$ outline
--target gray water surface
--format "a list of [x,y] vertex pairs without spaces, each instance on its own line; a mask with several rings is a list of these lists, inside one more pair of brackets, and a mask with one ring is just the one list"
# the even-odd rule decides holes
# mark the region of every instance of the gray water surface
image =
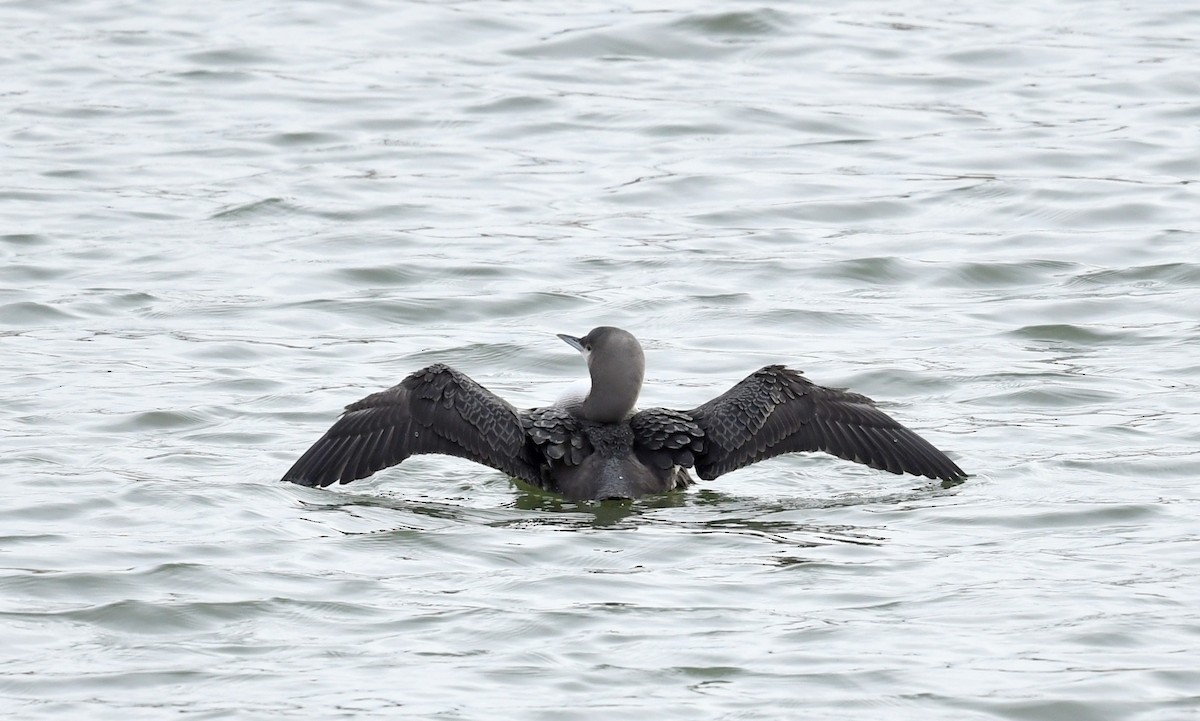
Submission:
[[[91,1],[0,5],[0,480],[0,712],[12,719],[727,719],[1168,720],[1200,718],[1200,414],[1200,192],[1199,10],[1186,3],[735,2],[700,11],[694,3],[402,2],[126,3]],[[819,456],[774,459],[680,493],[623,504],[572,504],[518,487],[500,473],[458,459],[424,456],[347,487],[316,491],[276,480],[347,404],[433,361],[448,362],[520,406],[544,404],[584,371],[579,356],[553,336],[607,324],[628,327],[645,343],[649,367],[642,404],[692,408],[766,363],[788,363],[821,384],[853,387],[947,451],[974,477],[955,489]]]

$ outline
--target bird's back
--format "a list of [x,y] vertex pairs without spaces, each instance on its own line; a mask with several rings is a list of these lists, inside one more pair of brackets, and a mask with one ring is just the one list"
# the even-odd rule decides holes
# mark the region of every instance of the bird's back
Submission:
[[570,500],[625,498],[636,498],[648,494],[665,492],[674,488],[688,485],[690,479],[686,470],[673,466],[664,469],[649,465],[640,458],[634,443],[634,432],[627,421],[613,424],[605,424],[580,421],[578,431],[588,451],[576,465],[553,463],[544,470],[548,484]]

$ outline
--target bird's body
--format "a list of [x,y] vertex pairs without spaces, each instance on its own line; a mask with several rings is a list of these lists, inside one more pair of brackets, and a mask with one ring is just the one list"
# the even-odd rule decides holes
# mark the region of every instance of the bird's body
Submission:
[[399,384],[348,406],[344,414],[285,474],[284,480],[312,486],[348,483],[421,453],[441,453],[470,459],[575,500],[634,498],[692,484],[690,468],[705,480],[782,453],[820,450],[879,469],[957,482],[967,475],[935,447],[876,408],[865,396],[815,385],[795,371],[774,364],[760,369],[717,398],[690,410],[634,409],[644,377],[644,359],[639,342],[625,330],[601,326],[582,338],[560,336],[587,358],[591,383],[584,392],[569,393],[553,406],[520,411],[455,369],[436,363],[411,375]]
[[693,481],[686,469],[673,465],[669,468],[652,467],[639,457],[636,439],[632,429],[628,423],[605,424],[584,422],[578,427],[585,446],[592,449],[578,465],[552,464],[544,470],[542,485],[571,499],[635,498],[644,495],[664,492],[688,486]]

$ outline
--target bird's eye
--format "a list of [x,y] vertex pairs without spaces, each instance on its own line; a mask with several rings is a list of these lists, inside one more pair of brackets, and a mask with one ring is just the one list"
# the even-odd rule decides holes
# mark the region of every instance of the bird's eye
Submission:
[[585,346],[585,350],[589,352],[593,349],[592,348],[591,344],[586,344]]

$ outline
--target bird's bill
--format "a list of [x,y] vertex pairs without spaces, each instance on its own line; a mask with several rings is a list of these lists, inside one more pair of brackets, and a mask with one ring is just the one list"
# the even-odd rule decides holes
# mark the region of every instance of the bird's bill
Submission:
[[578,351],[583,353],[584,348],[582,339],[564,334],[557,334],[558,337]]

